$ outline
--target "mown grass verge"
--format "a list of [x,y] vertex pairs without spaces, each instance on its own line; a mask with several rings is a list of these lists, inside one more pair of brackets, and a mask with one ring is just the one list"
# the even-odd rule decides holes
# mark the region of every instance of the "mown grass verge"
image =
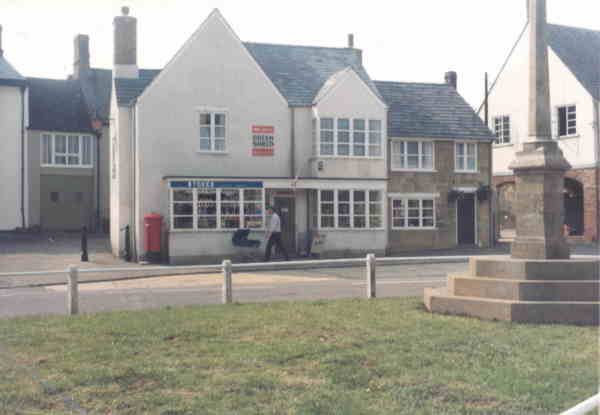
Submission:
[[155,311],[105,313],[73,317],[23,318],[0,321],[0,414],[77,414],[79,406],[90,414],[412,414],[555,414],[594,394],[597,388],[598,336],[596,328],[544,325],[538,326],[503,323],[429,314],[423,310],[420,299],[380,299],[301,303],[254,304],[174,308]]

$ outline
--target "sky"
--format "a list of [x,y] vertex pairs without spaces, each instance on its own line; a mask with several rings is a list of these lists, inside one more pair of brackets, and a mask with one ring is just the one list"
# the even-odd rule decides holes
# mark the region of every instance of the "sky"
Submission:
[[[341,0],[169,0],[0,0],[0,23],[3,27],[2,44],[5,56],[23,76],[65,79],[72,71],[74,36],[81,33],[89,35],[92,67],[112,68],[112,18],[120,13],[121,6],[130,6],[132,16],[138,17],[138,66],[144,68],[163,68],[214,8],[218,8],[240,38],[245,41],[336,47],[346,47],[348,32],[355,35],[355,47],[363,49],[363,63],[372,79],[417,82],[443,82],[445,72],[451,70],[458,72],[458,89],[462,96],[475,108],[479,107],[484,95],[484,73],[488,72],[493,80],[526,22],[526,0],[379,0],[363,1]],[[600,30],[600,0],[548,0],[548,21],[554,23]]]

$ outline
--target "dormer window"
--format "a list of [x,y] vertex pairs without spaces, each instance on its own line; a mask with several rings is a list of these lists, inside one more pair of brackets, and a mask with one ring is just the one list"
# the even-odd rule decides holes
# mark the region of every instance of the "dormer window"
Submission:
[[362,118],[326,118],[319,118],[319,156],[341,157],[382,158],[382,120],[377,120]]

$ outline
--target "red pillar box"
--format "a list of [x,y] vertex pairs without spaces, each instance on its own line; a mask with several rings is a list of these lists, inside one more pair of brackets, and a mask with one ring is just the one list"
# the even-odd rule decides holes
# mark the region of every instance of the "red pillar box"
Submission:
[[150,213],[144,217],[145,242],[146,260],[153,262],[159,262],[161,258],[161,233],[163,217],[155,213]]

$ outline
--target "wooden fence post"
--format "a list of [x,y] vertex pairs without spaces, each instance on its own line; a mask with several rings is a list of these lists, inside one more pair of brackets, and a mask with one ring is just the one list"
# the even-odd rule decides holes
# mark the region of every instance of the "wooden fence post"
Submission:
[[232,303],[232,264],[230,260],[224,260],[222,264],[223,276],[222,300],[222,304],[228,304]]
[[366,258],[366,268],[367,290],[367,298],[376,298],[376,258],[374,254],[368,254]]
[[73,265],[69,267],[68,281],[68,285],[67,306],[69,315],[73,315],[78,314],[78,279],[78,268]]

